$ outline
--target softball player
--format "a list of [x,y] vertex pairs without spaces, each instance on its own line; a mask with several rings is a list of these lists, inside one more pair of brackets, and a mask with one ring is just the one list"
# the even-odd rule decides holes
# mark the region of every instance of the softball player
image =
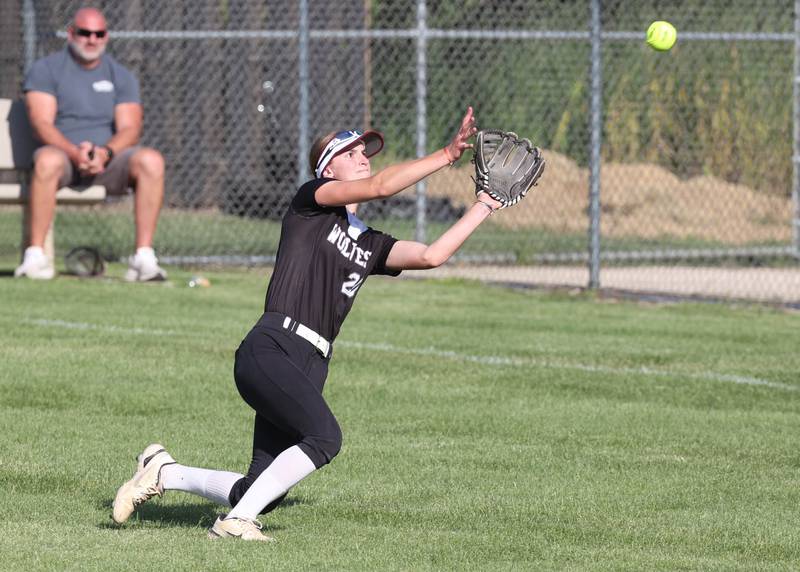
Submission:
[[233,508],[218,518],[209,531],[209,538],[236,537],[248,540],[270,540],[255,517],[273,509],[298,482],[333,459],[340,450],[343,433],[322,395],[333,343],[365,279],[372,274],[397,275],[404,269],[424,269],[441,266],[500,204],[485,194],[449,229],[431,245],[399,240],[366,226],[354,214],[359,203],[392,196],[460,158],[476,131],[473,110],[469,107],[454,138],[446,147],[422,158],[393,165],[372,176],[369,159],[383,149],[383,135],[374,131],[344,131],[320,137],[313,145],[308,160],[316,177],[299,188],[284,218],[275,267],[266,294],[265,311],[236,351],[234,374],[240,396],[255,412],[252,462],[246,475],[179,465],[160,444],[149,445],[140,456],[134,477],[119,488],[113,505],[113,520],[123,524],[140,504],[168,489],[189,492]]

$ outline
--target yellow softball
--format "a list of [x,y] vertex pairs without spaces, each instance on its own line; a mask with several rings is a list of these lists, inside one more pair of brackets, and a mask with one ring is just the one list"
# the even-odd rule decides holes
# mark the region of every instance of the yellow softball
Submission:
[[668,22],[664,21],[654,21],[649,27],[647,31],[647,43],[654,49],[658,51],[668,51],[675,44],[677,37],[677,32],[674,26]]

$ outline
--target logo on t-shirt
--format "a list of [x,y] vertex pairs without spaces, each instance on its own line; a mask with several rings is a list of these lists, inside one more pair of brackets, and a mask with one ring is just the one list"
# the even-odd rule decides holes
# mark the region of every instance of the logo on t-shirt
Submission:
[[334,245],[344,257],[362,267],[366,268],[369,259],[373,251],[366,251],[357,246],[356,242],[349,237],[338,224],[334,223],[330,232],[327,238],[328,242]]
[[111,81],[107,80],[101,80],[93,83],[92,86],[95,92],[102,93],[109,93],[114,91],[114,85]]

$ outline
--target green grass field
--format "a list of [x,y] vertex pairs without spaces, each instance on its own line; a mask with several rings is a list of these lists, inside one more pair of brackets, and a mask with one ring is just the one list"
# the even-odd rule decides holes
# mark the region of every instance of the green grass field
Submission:
[[[800,568],[800,457],[797,440],[800,423],[800,315],[763,307],[683,304],[650,305],[599,299],[593,296],[509,290],[466,282],[427,282],[374,278],[364,288],[336,344],[326,395],[343,428],[345,443],[339,458],[292,490],[286,504],[263,520],[277,542],[268,545],[206,540],[206,530],[220,509],[202,499],[174,491],[143,506],[125,527],[112,526],[109,507],[116,488],[133,473],[135,456],[148,443],[159,440],[183,464],[243,471],[249,461],[252,413],[237,395],[232,378],[233,352],[261,312],[267,271],[210,272],[211,288],[186,287],[190,272],[173,269],[168,285],[125,284],[116,278],[87,280],[64,277],[45,283],[0,278],[0,491],[0,551],[3,570],[787,570]],[[124,268],[114,265],[109,275],[119,277]]]

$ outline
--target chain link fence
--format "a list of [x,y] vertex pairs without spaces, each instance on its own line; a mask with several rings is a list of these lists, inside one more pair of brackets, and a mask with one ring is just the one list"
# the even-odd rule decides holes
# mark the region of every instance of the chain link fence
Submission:
[[[166,201],[154,246],[167,263],[270,264],[277,248],[279,220],[298,183],[310,178],[306,157],[312,139],[338,128],[378,129],[386,135],[387,147],[374,161],[376,167],[430,152],[449,141],[467,105],[475,107],[480,127],[513,129],[543,147],[549,165],[539,186],[519,205],[492,218],[474,235],[452,264],[440,272],[499,280],[739,297],[800,303],[800,219],[794,159],[798,135],[796,2],[768,0],[757,5],[742,0],[689,3],[679,1],[443,0],[191,0],[130,0],[92,3],[105,12],[111,32],[109,52],[139,76],[145,110],[144,143],[162,151],[168,161]],[[464,160],[393,198],[364,205],[359,213],[370,224],[404,239],[433,240],[472,203],[471,164]],[[0,97],[16,97],[31,60],[63,47],[68,19],[83,3],[64,0],[2,0]],[[130,199],[90,208],[58,208],[56,242],[59,253],[77,245],[93,245],[111,259],[127,255],[133,249],[132,207]],[[680,32],[677,46],[665,54],[644,45],[645,28],[654,19],[670,20]],[[0,254],[16,254],[20,249],[19,208],[0,209]],[[740,290],[744,275],[753,288]],[[709,288],[709,273],[720,276]]]

